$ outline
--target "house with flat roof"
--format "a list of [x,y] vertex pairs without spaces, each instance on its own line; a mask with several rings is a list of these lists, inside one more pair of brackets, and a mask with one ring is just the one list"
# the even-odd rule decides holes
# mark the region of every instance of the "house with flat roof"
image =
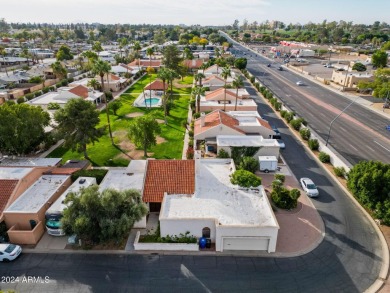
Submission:
[[9,206],[3,212],[5,222],[7,226],[8,230],[7,232],[10,239],[10,242],[18,244],[36,244],[44,233],[45,213],[48,208],[52,205],[71,183],[71,179],[70,175],[42,175]]
[[160,231],[162,237],[188,232],[196,237],[205,237],[211,239],[211,242],[215,243],[216,251],[245,250],[251,250],[275,252],[279,226],[263,187],[244,188],[234,185],[230,182],[230,175],[236,170],[232,159],[199,159],[195,161],[195,192],[185,192],[173,194],[164,193],[159,220],[160,220]]
[[162,60],[160,59],[150,59],[152,60],[146,59],[135,59],[134,61],[128,64],[126,64],[130,67],[138,67],[142,69],[147,69],[145,68],[151,67],[158,71],[158,70],[162,65]]
[[0,158],[0,167],[53,167],[58,166],[61,162],[62,158],[40,158],[20,157],[16,157],[10,156],[12,157],[4,157]]
[[201,96],[200,103],[200,112],[214,111],[219,109],[229,111],[257,111],[257,104],[250,97],[249,93],[244,89],[239,89],[237,95],[237,90],[233,89],[226,89],[226,98],[225,95],[225,88],[219,88],[210,92],[206,92],[204,96]]

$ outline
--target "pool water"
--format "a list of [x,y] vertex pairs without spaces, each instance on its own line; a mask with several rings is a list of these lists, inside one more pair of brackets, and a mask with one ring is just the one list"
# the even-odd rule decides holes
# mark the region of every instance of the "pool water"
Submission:
[[146,105],[150,105],[151,102],[151,105],[155,105],[159,103],[160,101],[160,99],[158,98],[147,98],[149,99],[145,99],[145,101]]

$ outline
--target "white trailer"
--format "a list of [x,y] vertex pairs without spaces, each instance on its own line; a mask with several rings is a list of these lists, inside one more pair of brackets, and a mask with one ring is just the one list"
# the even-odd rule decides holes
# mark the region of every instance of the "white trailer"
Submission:
[[267,173],[271,172],[269,171],[273,171],[277,170],[278,162],[278,160],[276,156],[259,156],[259,166],[260,171]]

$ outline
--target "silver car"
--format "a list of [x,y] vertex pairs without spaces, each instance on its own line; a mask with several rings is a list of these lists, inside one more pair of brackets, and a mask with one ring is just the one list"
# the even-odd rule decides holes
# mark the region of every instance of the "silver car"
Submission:
[[8,262],[13,260],[17,258],[20,254],[22,252],[22,248],[18,245],[12,244],[0,244],[0,261],[4,262]]
[[312,180],[308,178],[301,178],[300,181],[301,185],[303,189],[309,197],[317,197],[319,194],[319,192],[316,186]]

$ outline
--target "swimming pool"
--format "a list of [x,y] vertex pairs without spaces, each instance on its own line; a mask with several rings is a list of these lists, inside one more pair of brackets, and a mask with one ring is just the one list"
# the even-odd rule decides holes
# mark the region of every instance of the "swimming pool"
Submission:
[[147,98],[149,99],[145,99],[146,106],[147,105],[149,106],[151,102],[151,105],[157,105],[160,101],[160,99],[158,98]]

